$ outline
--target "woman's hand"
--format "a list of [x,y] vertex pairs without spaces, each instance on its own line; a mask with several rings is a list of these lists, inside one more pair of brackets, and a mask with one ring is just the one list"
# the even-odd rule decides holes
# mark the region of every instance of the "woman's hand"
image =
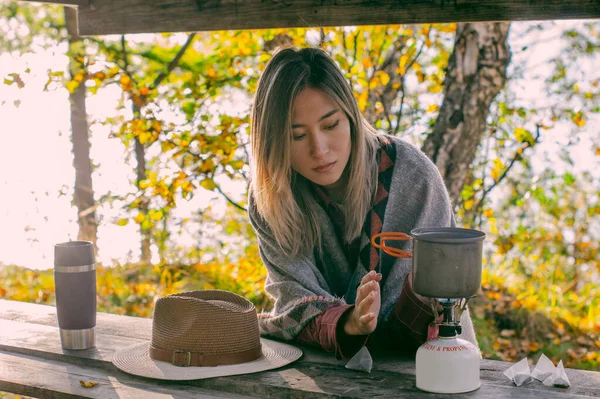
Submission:
[[357,291],[355,306],[352,312],[344,325],[344,331],[349,335],[366,335],[372,333],[375,329],[377,325],[377,320],[380,310],[381,304],[381,300],[379,283],[382,278],[381,274],[372,271],[363,277]]

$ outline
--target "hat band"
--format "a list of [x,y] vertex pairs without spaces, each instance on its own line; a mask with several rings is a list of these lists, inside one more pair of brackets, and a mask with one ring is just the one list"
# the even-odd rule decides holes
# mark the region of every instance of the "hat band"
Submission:
[[251,350],[241,352],[224,354],[217,354],[207,355],[202,353],[179,350],[168,350],[157,348],[150,344],[149,351],[149,357],[155,360],[168,362],[176,366],[184,367],[193,366],[197,366],[202,367],[206,366],[211,367],[222,365],[226,365],[244,363],[259,359],[262,355],[261,345]]

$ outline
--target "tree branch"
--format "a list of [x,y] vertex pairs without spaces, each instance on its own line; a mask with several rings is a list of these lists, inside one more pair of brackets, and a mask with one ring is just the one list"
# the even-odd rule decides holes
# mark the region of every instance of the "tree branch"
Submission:
[[350,72],[355,64],[355,63],[357,59],[357,43],[358,37],[360,33],[360,29],[357,29],[356,35],[354,35],[354,46],[353,59],[348,72]]
[[503,172],[499,178],[491,186],[484,190],[476,208],[476,214],[479,214],[482,207],[485,199],[488,194],[505,179],[509,172],[516,162],[516,161],[521,159],[524,151],[537,143],[541,135],[540,130],[540,125],[536,125],[536,136],[532,143],[527,142],[525,146],[521,147],[521,152],[517,150],[506,169]]
[[227,194],[223,192],[219,185],[214,184],[216,189],[226,200],[237,208],[245,212],[247,212],[247,209],[237,203],[230,198]]
[[182,57],[185,53],[193,41],[193,40],[196,35],[195,31],[194,33],[189,33],[187,40],[173,59],[168,65],[166,70],[160,73],[154,81],[152,88],[156,88],[177,65]]
[[401,85],[402,93],[400,106],[396,116],[396,126],[395,126],[393,134],[394,136],[398,134],[400,127],[400,123],[403,111],[403,107],[405,102],[406,91],[405,86],[405,78],[403,74],[401,81]]
[[121,35],[121,48],[124,65],[121,68],[124,72],[131,80],[134,84],[136,87],[137,85],[133,76],[132,76],[129,71],[128,56],[126,45],[125,35]]

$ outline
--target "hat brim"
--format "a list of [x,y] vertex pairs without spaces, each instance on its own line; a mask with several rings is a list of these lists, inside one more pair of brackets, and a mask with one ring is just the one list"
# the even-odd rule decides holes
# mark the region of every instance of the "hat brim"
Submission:
[[153,360],[149,355],[149,342],[132,345],[114,353],[113,362],[115,366],[124,372],[142,377],[165,380],[192,380],[253,373],[278,368],[293,362],[302,356],[302,352],[299,348],[283,343],[261,338],[263,356],[255,361],[238,364],[209,367],[179,367],[167,362]]

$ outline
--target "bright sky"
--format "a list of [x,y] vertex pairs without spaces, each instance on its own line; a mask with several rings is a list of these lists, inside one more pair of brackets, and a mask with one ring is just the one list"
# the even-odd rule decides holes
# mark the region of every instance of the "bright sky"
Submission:
[[[67,62],[63,49],[55,49],[15,58],[0,55],[0,165],[0,264],[15,264],[36,269],[52,268],[54,243],[77,239],[76,208],[71,204],[74,179],[71,150],[68,97],[66,90],[41,91],[46,82],[48,69],[63,69]],[[118,139],[108,139],[108,131],[96,126],[92,130],[91,158],[99,166],[92,177],[96,196],[110,192],[123,194],[131,190],[132,168],[124,162],[125,154],[124,146]],[[135,261],[139,258],[139,236],[135,223],[122,227],[111,223],[121,218],[120,204],[99,208],[98,215],[102,218],[98,234],[100,251],[99,261],[105,263]],[[116,88],[88,98],[88,112],[94,119],[101,120],[113,113],[119,93]],[[576,170],[600,171],[599,158],[592,155],[590,141],[583,139],[576,149]],[[557,154],[556,150],[567,137],[564,131],[556,129],[548,132],[536,153],[536,163],[543,165],[542,153]],[[184,217],[207,205],[212,195],[199,192],[193,201],[181,203],[177,209],[177,216]],[[542,90],[533,84],[516,90],[517,97],[524,101],[543,101]],[[20,74],[27,85],[22,89],[1,84],[6,74],[31,68],[31,74]],[[536,57],[542,60],[554,55],[559,46],[550,42],[539,48]],[[178,239],[182,246],[196,245],[193,235],[184,235]],[[554,31],[546,34],[557,35],[569,22],[560,22]],[[523,29],[526,23],[514,23],[514,30]],[[512,48],[518,50],[522,46],[513,39]],[[581,66],[594,71],[593,66]],[[593,126],[592,120],[587,126]]]

